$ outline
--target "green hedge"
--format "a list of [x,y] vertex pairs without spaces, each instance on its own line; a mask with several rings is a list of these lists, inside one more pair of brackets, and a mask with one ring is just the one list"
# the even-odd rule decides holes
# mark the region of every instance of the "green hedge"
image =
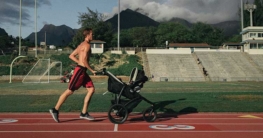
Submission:
[[8,66],[0,66],[0,75],[5,75],[10,74],[10,67]]
[[[107,69],[115,75],[122,75],[129,76],[131,71],[134,67],[138,67],[136,68],[141,69],[143,68],[141,64],[139,64],[139,57],[135,55],[126,55],[125,53],[124,60],[123,64],[121,65],[117,68],[113,68]],[[26,75],[37,61],[38,61],[38,59],[34,57],[27,57],[23,58],[20,58],[15,61],[13,65],[13,69],[12,74],[15,75]],[[71,70],[73,66],[71,65],[75,65],[77,64],[70,59],[69,58],[69,54],[63,54],[59,55],[53,55],[50,57],[51,61],[61,61],[62,63],[62,74]],[[0,67],[0,75],[6,75],[10,74],[10,65],[13,59],[11,54],[6,56],[1,56],[0,61],[1,66]],[[94,66],[100,64],[99,61],[104,55],[102,54],[93,54],[90,58],[90,64],[94,69]],[[112,59],[112,64],[115,64],[115,59],[119,59],[123,56],[115,54],[111,54],[110,59]],[[88,73],[90,73],[89,70]]]
[[10,64],[12,62],[11,57],[11,55],[2,55],[0,58],[0,64]]
[[[24,58],[20,58],[18,59],[13,63],[12,72],[13,75],[26,75],[32,67],[37,60],[36,58],[32,57],[26,57]],[[12,55],[7,55],[5,56],[1,56],[0,61],[0,62],[2,65],[0,67],[0,75],[6,75],[10,74],[10,68],[11,62],[12,62],[14,58],[13,59]]]

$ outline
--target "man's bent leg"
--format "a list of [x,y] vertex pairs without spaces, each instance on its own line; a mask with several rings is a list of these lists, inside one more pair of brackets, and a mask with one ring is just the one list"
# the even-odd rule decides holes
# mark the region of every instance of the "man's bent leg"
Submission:
[[61,95],[59,98],[59,99],[55,107],[56,110],[59,110],[61,106],[67,98],[69,96],[73,94],[73,92],[71,90],[67,89],[68,90],[64,90],[66,91],[62,94]]
[[94,118],[87,113],[89,112],[87,112],[90,100],[95,90],[95,88],[93,87],[89,87],[91,88],[87,88],[87,92],[88,90],[86,97],[85,97],[82,111],[80,115],[80,119],[81,118],[89,120],[94,120]]
[[62,105],[69,95],[73,94],[73,92],[71,90],[67,89],[60,97],[55,107],[55,108],[50,109],[49,111],[51,114],[53,118],[56,122],[59,122],[59,111],[58,111],[61,105]]
[[89,103],[92,96],[95,91],[95,88],[93,87],[89,87],[91,88],[87,88],[87,95],[85,96],[84,103],[82,111],[82,113],[86,113],[88,109]]

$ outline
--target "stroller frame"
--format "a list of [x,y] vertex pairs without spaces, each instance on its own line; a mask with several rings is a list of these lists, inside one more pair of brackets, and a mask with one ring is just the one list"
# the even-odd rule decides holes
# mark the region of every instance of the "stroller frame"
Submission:
[[[119,94],[115,94],[115,98],[116,104],[122,104],[120,102],[122,94],[125,88],[129,86],[126,84],[125,83],[122,89]],[[141,99],[150,104],[153,106],[154,106],[154,103],[150,101],[144,97],[140,95],[140,97],[136,97],[136,98],[130,100],[127,104],[130,102],[136,101],[137,99]]]
[[[148,122],[153,122],[155,121],[157,117],[157,113],[154,107],[154,103],[145,98],[135,91],[134,92],[130,92],[134,97],[125,94],[125,90],[127,94],[127,89],[130,89],[134,86],[126,84],[116,77],[111,73],[105,69],[104,68],[102,74],[106,75],[110,78],[111,77],[123,85],[120,91],[118,92],[111,92],[114,93],[114,100],[111,101],[112,105],[109,110],[108,113],[109,120],[113,123],[117,124],[121,124],[123,123],[127,120],[128,116],[129,113],[133,111],[131,110],[136,107],[141,101],[144,101],[150,104],[151,106],[144,110],[143,113],[143,119]],[[121,98],[122,96],[127,98],[131,100],[128,101],[126,99],[126,101]],[[134,68],[132,72],[135,70],[137,70],[137,68]],[[147,80],[149,79],[146,76]]]

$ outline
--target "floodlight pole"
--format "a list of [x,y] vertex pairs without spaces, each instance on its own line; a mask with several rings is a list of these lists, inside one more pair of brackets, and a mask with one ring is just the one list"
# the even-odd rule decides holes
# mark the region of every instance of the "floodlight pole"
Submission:
[[120,0],[118,0],[118,45],[117,43],[118,47],[118,52],[120,48]]
[[35,57],[37,57],[37,48],[38,50],[37,41],[37,0],[35,0]]
[[46,40],[46,30],[45,33],[45,46],[44,51],[44,55],[46,55],[46,47],[47,49]]
[[241,0],[241,31],[243,31],[244,27],[244,10],[243,12],[244,8],[243,0]]
[[20,0],[20,15],[19,28],[19,57],[21,54],[21,31],[22,17],[22,0]]
[[10,65],[10,82],[8,83],[12,83],[12,68],[14,61],[15,61],[19,58],[25,57],[27,56],[19,56],[15,58]]
[[253,13],[252,15],[253,9],[249,9],[250,15],[250,26],[253,26]]
[[250,4],[246,4],[245,7],[246,10],[250,12],[250,25],[252,28],[253,24],[253,12],[256,8],[256,5]]

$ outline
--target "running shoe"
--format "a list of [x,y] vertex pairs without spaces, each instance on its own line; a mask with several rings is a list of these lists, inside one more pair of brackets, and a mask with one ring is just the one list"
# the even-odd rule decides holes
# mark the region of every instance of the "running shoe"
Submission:
[[82,112],[80,115],[81,120],[82,119],[91,120],[95,120],[94,117],[90,116],[88,112],[84,114]]
[[49,111],[51,114],[53,118],[56,122],[59,122],[59,117],[58,119],[59,113],[59,111],[54,108],[50,109]]

